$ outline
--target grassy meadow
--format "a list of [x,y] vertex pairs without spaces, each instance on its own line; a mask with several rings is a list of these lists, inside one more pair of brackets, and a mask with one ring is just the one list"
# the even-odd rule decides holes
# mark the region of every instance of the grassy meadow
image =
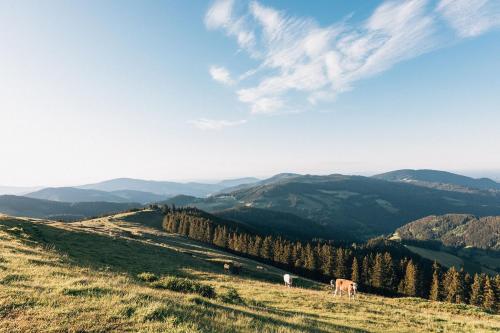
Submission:
[[[500,328],[500,316],[487,313],[473,306],[442,303],[413,298],[385,298],[361,293],[356,301],[350,301],[346,298],[334,298],[327,286],[300,278],[297,287],[289,289],[282,285],[282,271],[245,258],[241,258],[160,230],[161,216],[153,211],[142,211],[86,221],[67,223],[2,216],[0,220],[0,332],[298,332],[498,332]],[[195,293],[185,293],[159,288],[159,284],[138,278],[138,274],[148,272],[156,278],[181,277],[200,284],[213,286],[217,296],[213,298],[203,297]],[[224,274],[222,262],[231,260],[243,263],[243,272],[239,276]]]

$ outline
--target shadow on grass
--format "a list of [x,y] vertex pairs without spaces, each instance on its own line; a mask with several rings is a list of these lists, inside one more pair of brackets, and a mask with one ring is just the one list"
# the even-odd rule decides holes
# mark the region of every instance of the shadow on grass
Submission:
[[[336,332],[343,332],[366,333],[369,331],[361,329],[315,320],[311,318],[307,318],[308,321],[312,323],[329,327],[326,329],[322,329],[301,324],[297,324],[274,318],[226,306],[207,302],[202,303],[206,307],[217,309],[219,310],[232,312],[246,317],[250,317],[254,320],[270,323],[277,326],[296,330],[302,332],[315,332],[319,333]],[[296,316],[294,315],[309,317],[309,316],[299,313],[292,312],[286,315],[289,316]],[[276,311],[276,314],[285,315],[282,311]]]
[[[99,270],[110,270],[129,274],[134,277],[141,272],[148,271],[159,275],[164,274],[174,274],[180,276],[191,277],[182,268],[196,267],[197,269],[214,272],[210,264],[174,250],[133,240],[122,239],[88,232],[70,231],[43,224],[17,220],[1,220],[0,225],[8,226],[3,230],[9,233],[9,228],[22,228],[23,234],[29,237],[16,237],[27,244],[53,247],[58,253],[62,254],[69,263]],[[18,236],[18,232],[14,232],[12,236]]]

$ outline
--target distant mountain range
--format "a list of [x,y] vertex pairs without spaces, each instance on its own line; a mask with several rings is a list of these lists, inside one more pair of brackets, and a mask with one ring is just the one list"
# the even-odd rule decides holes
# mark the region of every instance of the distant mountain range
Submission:
[[215,184],[193,183],[182,183],[122,178],[110,180],[98,183],[72,187],[51,187],[40,189],[23,188],[14,188],[18,191],[9,191],[10,188],[6,188],[6,193],[10,194],[14,192],[24,196],[32,198],[63,202],[134,202],[143,204],[163,201],[172,196],[179,194],[204,197],[208,195],[217,193],[227,188],[260,181],[256,178],[249,177],[245,178],[224,180]]
[[216,193],[226,188],[254,182],[259,180],[255,178],[247,178],[224,180],[218,183],[212,184],[192,182],[184,183],[165,181],[159,181],[145,180],[126,178],[118,178],[98,183],[79,186],[76,188],[85,189],[90,189],[111,192],[116,191],[131,190],[151,193],[164,196],[184,195],[188,195],[200,197],[204,197],[208,195]]
[[107,214],[116,213],[134,208],[142,207],[136,203],[122,203],[100,202],[85,202],[73,203],[61,202],[37,199],[20,196],[6,195],[0,195],[0,212],[8,215],[61,220],[69,221],[92,217]]
[[167,203],[185,206],[193,206],[214,213],[228,209],[247,207],[270,210],[292,214],[307,220],[313,221],[327,227],[332,232],[341,235],[349,234],[352,239],[363,239],[390,232],[410,221],[433,214],[460,213],[474,214],[479,216],[500,215],[500,194],[487,192],[470,192],[446,190],[421,186],[408,182],[388,181],[372,177],[334,175],[320,176],[287,174],[277,176],[250,186],[245,185],[234,191],[202,199],[183,197],[169,199]]
[[0,195],[24,195],[31,192],[36,191],[43,188],[44,187],[27,187],[7,186],[0,186]]
[[406,169],[402,170],[397,170],[373,176],[373,178],[389,181],[409,183],[420,186],[434,188],[451,191],[476,192],[479,191],[500,191],[500,184],[488,178],[473,178],[448,172],[435,170],[419,170]]
[[65,202],[114,202],[118,203],[129,202],[137,202],[142,204],[165,200],[167,196],[158,195],[154,193],[130,190],[122,190],[109,192],[97,190],[68,187],[61,187],[57,188],[47,188],[24,195],[31,198]]
[[404,240],[433,241],[437,241],[446,246],[453,247],[471,247],[488,250],[500,250],[500,216],[492,216],[479,218],[472,215],[462,214],[445,214],[447,215],[425,217],[407,224],[397,229],[395,235]]
[[[439,215],[453,213],[481,216],[500,215],[500,185],[487,178],[476,179],[441,171],[429,170],[398,170],[370,177],[349,176],[337,174],[322,176],[282,173],[266,179],[246,178],[227,180],[212,184],[191,182],[186,183],[120,178],[97,183],[73,187],[47,188],[26,194],[31,201],[25,201],[20,197],[4,196],[0,202],[0,212],[15,215],[42,217],[62,215],[87,217],[112,212],[119,208],[127,209],[149,203],[156,202],[179,206],[194,206],[220,217],[264,229],[271,233],[282,233],[295,237],[302,233],[313,238],[361,240],[392,232],[406,223],[431,215]],[[95,207],[84,212],[80,211],[80,207]]]

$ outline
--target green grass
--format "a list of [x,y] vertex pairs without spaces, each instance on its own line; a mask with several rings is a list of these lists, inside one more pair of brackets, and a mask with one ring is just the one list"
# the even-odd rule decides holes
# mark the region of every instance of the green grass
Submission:
[[460,258],[456,256],[446,252],[433,250],[414,246],[406,245],[404,246],[409,249],[409,250],[425,258],[438,261],[442,265],[448,267],[454,266],[459,268],[464,266],[464,261]]
[[[324,285],[305,280],[300,281],[308,288],[285,288],[281,281],[282,271],[266,266],[265,272],[255,268],[262,264],[222,252],[183,238],[144,226],[144,216],[140,213],[68,224],[24,219],[0,218],[0,332],[124,332],[331,332],[494,332],[500,330],[500,316],[486,313],[473,306],[449,304],[412,298],[393,299],[363,294],[354,302],[345,298],[334,298]],[[213,298],[155,287],[150,275],[138,275],[144,272],[152,274],[161,281],[168,279],[187,281],[189,285],[213,286],[217,297]],[[227,260],[233,260],[243,263],[243,272],[238,276],[224,274],[221,263]]]
[[479,273],[496,274],[500,264],[500,259],[489,256],[485,254],[485,251],[463,249],[459,250],[457,255],[441,250],[440,251],[409,245],[405,245],[409,250],[421,256],[430,260],[435,260],[442,265],[448,267],[454,266],[458,269],[462,267],[469,273]]

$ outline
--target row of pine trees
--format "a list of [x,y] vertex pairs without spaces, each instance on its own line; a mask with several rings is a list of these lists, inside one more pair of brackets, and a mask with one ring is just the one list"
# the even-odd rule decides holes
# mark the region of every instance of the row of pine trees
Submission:
[[336,246],[326,242],[308,242],[292,241],[279,237],[263,236],[245,231],[236,226],[215,221],[205,214],[194,208],[173,209],[168,207],[162,207],[165,214],[163,227],[166,231],[178,234],[225,249],[229,251],[254,258],[298,274],[324,282],[338,278],[348,278],[360,284],[362,290],[388,295],[402,295],[427,298],[455,303],[465,303],[481,306],[493,312],[497,311],[500,298],[500,274],[493,278],[484,274],[471,276],[462,270],[458,271],[453,267],[447,270],[434,263],[409,255],[402,256],[401,251],[384,251],[383,249],[364,246],[352,246],[348,247]]

